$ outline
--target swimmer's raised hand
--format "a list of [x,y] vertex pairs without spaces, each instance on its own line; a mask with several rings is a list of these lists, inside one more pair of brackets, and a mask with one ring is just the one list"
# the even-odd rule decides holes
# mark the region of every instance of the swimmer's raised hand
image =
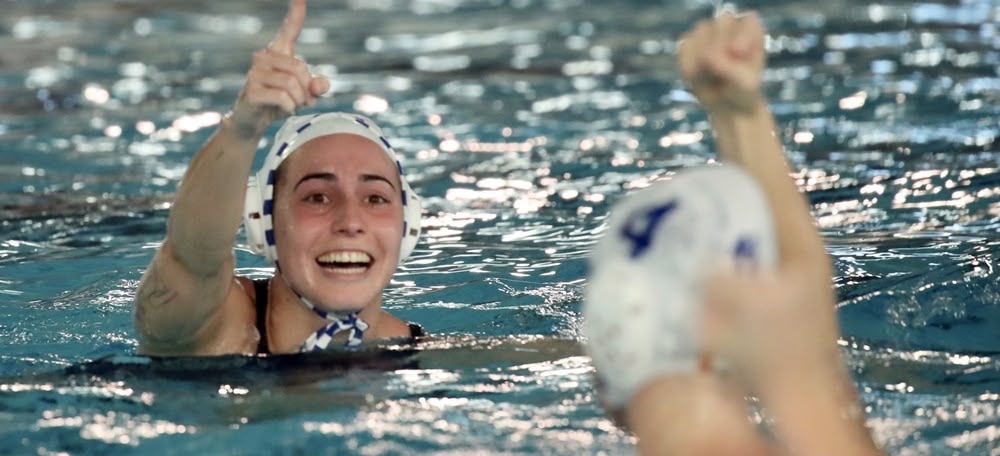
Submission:
[[305,62],[295,56],[296,42],[302,29],[306,14],[306,0],[291,0],[288,12],[281,27],[272,42],[266,47],[256,52],[244,86],[238,98],[232,114],[233,123],[240,132],[249,135],[261,135],[273,121],[292,114],[300,107],[314,105],[317,97],[329,90],[330,84],[326,78],[311,75]]
[[764,39],[765,31],[757,15],[753,13],[736,15],[726,12],[712,20],[702,21],[682,38],[679,55],[679,63],[684,81],[706,110],[711,114],[720,114],[750,112],[765,104],[760,88],[762,72],[765,64]]

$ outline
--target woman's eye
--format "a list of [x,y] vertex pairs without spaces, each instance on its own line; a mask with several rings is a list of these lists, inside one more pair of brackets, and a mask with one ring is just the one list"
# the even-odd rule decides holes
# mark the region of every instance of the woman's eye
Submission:
[[386,198],[380,195],[370,195],[367,199],[368,203],[373,204],[384,204],[389,202],[390,201]]
[[327,202],[328,198],[324,194],[319,193],[315,194],[311,194],[305,197],[304,200],[309,203],[314,203],[319,204]]

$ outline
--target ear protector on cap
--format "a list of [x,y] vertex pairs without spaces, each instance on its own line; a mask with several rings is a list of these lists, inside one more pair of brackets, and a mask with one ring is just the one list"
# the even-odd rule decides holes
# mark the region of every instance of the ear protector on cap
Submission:
[[403,262],[412,252],[417,243],[420,234],[421,200],[408,184],[401,165],[393,149],[379,127],[368,117],[347,113],[326,113],[317,115],[295,116],[287,119],[279,131],[262,167],[256,175],[249,178],[245,199],[243,222],[251,252],[265,257],[276,266],[278,261],[273,228],[273,201],[276,172],[281,163],[299,147],[310,140],[318,137],[341,133],[358,135],[370,140],[384,150],[396,165],[400,176],[404,220],[399,261]]

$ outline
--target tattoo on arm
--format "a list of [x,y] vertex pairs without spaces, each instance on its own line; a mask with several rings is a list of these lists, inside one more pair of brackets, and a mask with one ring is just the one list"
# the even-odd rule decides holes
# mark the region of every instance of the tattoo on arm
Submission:
[[157,309],[174,300],[178,295],[177,291],[173,289],[161,278],[158,270],[158,266],[154,262],[147,271],[145,276],[139,288],[136,300],[137,311],[140,318],[144,309]]
[[178,298],[179,294],[160,274],[160,266],[155,259],[150,265],[143,278],[137,291],[133,317],[133,323],[139,335],[141,351],[149,350],[151,346],[158,346],[164,343],[168,345],[174,342],[175,335],[169,324],[163,325],[165,316],[169,321],[170,304]]

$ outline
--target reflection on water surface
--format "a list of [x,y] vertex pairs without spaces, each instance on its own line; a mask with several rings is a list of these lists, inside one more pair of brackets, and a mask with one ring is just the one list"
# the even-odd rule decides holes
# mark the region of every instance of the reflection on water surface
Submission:
[[[135,286],[161,236],[171,197],[191,156],[233,102],[252,52],[266,43],[284,12],[285,2],[115,2],[87,0],[70,3],[7,2],[0,29],[0,332],[8,343],[0,353],[0,438],[10,451],[31,453],[184,452],[294,452],[319,445],[333,452],[366,454],[490,452],[508,454],[629,453],[634,442],[602,415],[591,392],[588,360],[579,354],[579,306],[589,248],[603,232],[609,206],[632,190],[712,159],[713,141],[704,115],[677,81],[674,62],[679,34],[712,10],[708,2],[560,0],[454,0],[313,2],[299,51],[320,74],[332,76],[335,93],[320,108],[358,111],[373,116],[389,131],[426,203],[425,237],[386,295],[386,307],[454,343],[422,351],[419,366],[400,370],[355,370],[339,376],[308,370],[295,381],[252,367],[228,379],[201,372],[183,380],[130,366],[98,372],[66,372],[109,355],[127,356],[135,351],[130,304]],[[819,4],[766,2],[757,5],[771,32],[766,86],[800,187],[807,192],[835,263],[846,354],[858,377],[873,429],[892,454],[985,454],[997,447],[998,249],[1000,175],[998,171],[1000,8],[991,1],[866,3],[844,0]],[[239,250],[241,272],[265,274],[262,262]]]

